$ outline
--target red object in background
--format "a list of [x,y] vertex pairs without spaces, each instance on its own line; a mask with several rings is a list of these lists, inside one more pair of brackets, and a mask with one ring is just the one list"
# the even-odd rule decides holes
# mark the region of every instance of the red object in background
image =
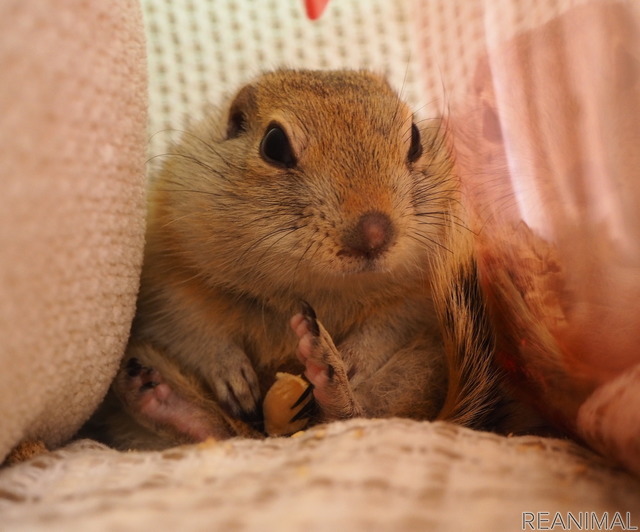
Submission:
[[324,11],[329,0],[305,0],[305,5],[308,18],[312,20],[316,20],[321,16]]

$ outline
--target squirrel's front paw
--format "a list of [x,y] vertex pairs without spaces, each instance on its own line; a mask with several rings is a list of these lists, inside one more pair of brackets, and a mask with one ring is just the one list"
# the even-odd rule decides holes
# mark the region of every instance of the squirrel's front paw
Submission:
[[318,320],[312,307],[308,303],[303,302],[301,313],[294,316],[291,320],[291,326],[298,337],[298,344],[296,352],[297,357],[305,366],[305,375],[314,387],[313,394],[326,420],[333,419],[343,419],[362,415],[351,391],[348,378],[342,358],[330,335]]
[[257,376],[248,357],[239,349],[232,349],[217,357],[212,372],[209,376],[209,382],[220,404],[228,410],[233,416],[249,422],[257,420],[260,416],[258,407],[261,399],[259,385]]

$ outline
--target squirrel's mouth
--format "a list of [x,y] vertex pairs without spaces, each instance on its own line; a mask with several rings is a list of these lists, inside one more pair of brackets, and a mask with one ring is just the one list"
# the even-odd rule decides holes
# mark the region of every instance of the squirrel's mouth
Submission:
[[330,262],[332,262],[331,267],[337,275],[343,276],[348,275],[357,275],[366,273],[381,274],[387,274],[393,272],[392,259],[394,245],[390,244],[384,249],[379,249],[368,251],[361,251],[355,252],[351,249],[347,248],[341,248],[335,254],[335,260]]
[[386,251],[378,249],[354,252],[353,250],[346,248],[341,248],[335,255],[341,259],[352,259],[357,262],[374,266],[378,259],[383,257]]

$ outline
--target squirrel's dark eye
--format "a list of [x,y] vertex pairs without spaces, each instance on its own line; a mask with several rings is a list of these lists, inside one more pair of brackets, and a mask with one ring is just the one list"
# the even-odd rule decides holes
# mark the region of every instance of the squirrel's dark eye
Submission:
[[283,129],[278,124],[270,124],[262,140],[260,147],[260,154],[263,159],[271,165],[289,168],[295,166],[296,160],[291,145],[287,136]]
[[411,142],[407,158],[409,163],[412,163],[418,160],[422,154],[422,148],[420,132],[418,128],[415,123],[412,123],[411,130]]

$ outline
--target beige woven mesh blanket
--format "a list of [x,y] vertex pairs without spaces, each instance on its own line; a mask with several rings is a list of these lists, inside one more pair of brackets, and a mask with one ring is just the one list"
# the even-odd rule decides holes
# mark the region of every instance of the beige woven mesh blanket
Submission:
[[85,531],[130,530],[255,530],[266,531],[383,530],[518,531],[539,511],[542,519],[552,519],[556,513],[566,520],[570,514],[578,518],[592,512],[599,519],[618,514],[634,526],[640,525],[640,483],[571,442],[531,437],[506,438],[439,423],[420,423],[404,420],[356,420],[317,427],[295,438],[258,441],[236,440],[178,448],[162,452],[120,453],[85,440],[7,470],[0,477],[0,530],[81,530]]

